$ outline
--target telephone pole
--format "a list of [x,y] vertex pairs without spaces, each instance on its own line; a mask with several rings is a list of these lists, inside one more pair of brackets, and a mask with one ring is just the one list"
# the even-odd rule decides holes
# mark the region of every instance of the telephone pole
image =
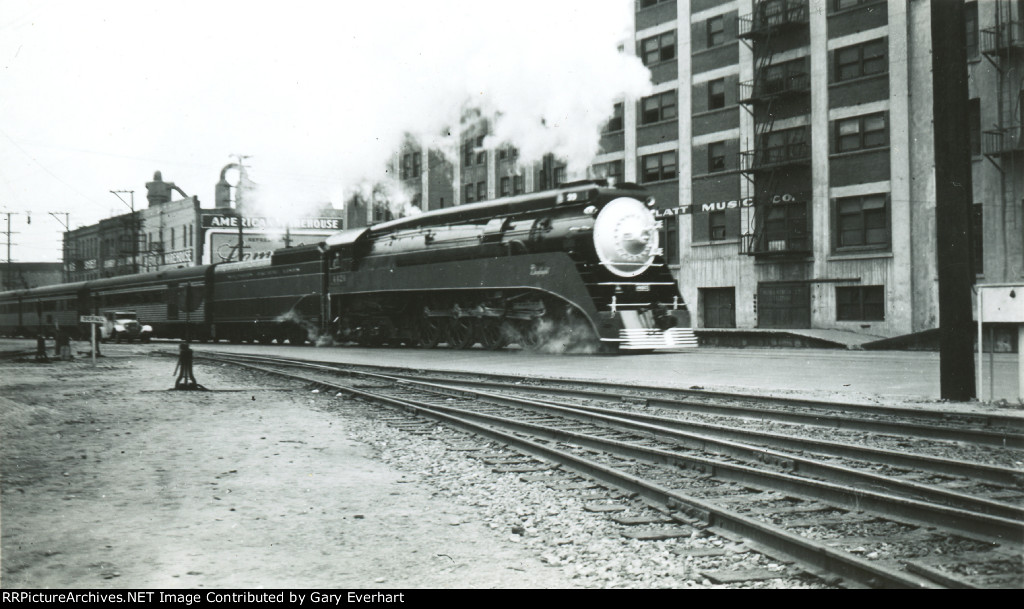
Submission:
[[965,34],[963,23],[964,4],[962,0],[947,0],[931,2],[932,65],[933,69],[933,123],[935,127],[936,229],[940,356],[940,390],[942,399],[964,401],[976,397],[973,351],[971,287],[975,280],[971,262],[972,182],[968,120],[968,79]]
[[[130,224],[131,230],[132,250],[132,259],[133,273],[136,274],[139,272],[138,258],[138,233],[137,218],[134,206],[134,190],[111,190],[110,192],[116,196],[126,205],[131,209],[131,219]],[[130,203],[122,198],[120,194],[130,194]]]
[[[70,230],[70,225],[69,212],[47,212],[63,226],[65,230],[62,242],[63,272],[63,280],[65,283],[69,282],[70,275],[69,266],[69,254],[68,241]],[[64,215],[64,220],[61,222],[60,215]]]
[[19,212],[0,212],[6,215],[6,230],[4,231],[6,236],[6,251],[7,251],[5,275],[3,286],[4,292],[13,288],[13,268],[11,254],[11,250],[12,242],[11,235],[16,233],[11,231],[11,217]]
[[251,155],[232,154],[236,160],[236,164],[239,169],[239,178],[238,183],[235,188],[235,214],[238,224],[238,261],[242,262],[244,255],[243,223],[242,204],[244,198],[242,195],[244,182],[247,180],[245,169],[244,160],[251,157]]

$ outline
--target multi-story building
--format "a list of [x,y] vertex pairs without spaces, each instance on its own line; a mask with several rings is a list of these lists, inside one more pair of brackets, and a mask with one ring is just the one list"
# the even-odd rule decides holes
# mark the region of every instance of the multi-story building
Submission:
[[[938,327],[935,146],[944,136],[933,129],[931,3],[906,0],[636,0],[633,44],[625,44],[622,51],[636,54],[652,73],[652,94],[618,103],[605,130],[592,174],[643,184],[657,199],[664,249],[699,328],[843,330],[878,337],[896,337]],[[967,32],[974,203],[974,257],[979,282],[1024,283],[1022,76],[1024,29],[1021,0],[979,0],[966,3],[964,25]],[[458,204],[552,187],[565,180],[565,168],[551,158],[533,168],[517,169],[514,150],[482,150],[486,122],[462,133],[462,152],[450,167],[434,155],[421,166],[422,151],[410,144],[397,156],[402,175],[415,181],[428,210],[447,205],[453,193],[434,197],[439,188],[425,176],[437,163],[457,188]]]
[[[296,215],[291,212],[270,215],[236,204],[234,208],[225,196],[218,197],[216,208],[202,208],[197,197],[187,195],[171,183],[163,183],[158,172],[153,181],[148,183],[148,205],[133,212],[105,219],[96,224],[69,231],[64,234],[66,256],[65,267],[67,281],[79,281],[206,264],[266,258],[276,249],[320,242],[346,226],[342,211],[332,209],[329,204],[310,214]],[[183,198],[171,200],[172,190],[180,193]]]

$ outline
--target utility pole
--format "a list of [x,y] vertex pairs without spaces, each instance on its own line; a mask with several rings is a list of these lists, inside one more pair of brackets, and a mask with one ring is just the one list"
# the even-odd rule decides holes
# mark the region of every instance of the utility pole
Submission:
[[[137,218],[134,206],[134,190],[111,190],[110,192],[119,198],[124,204],[130,208],[131,212],[131,221],[130,221],[132,245],[132,258],[133,274],[139,273],[138,256],[138,233]],[[122,198],[120,194],[130,194],[130,203]]]
[[11,217],[19,212],[0,212],[6,215],[6,228],[5,232],[6,238],[6,250],[7,252],[5,277],[3,285],[3,291],[13,289],[13,268],[11,254],[11,250],[12,242],[11,235],[16,233],[11,231]]
[[968,92],[963,0],[932,1],[930,7],[932,48],[934,149],[936,188],[936,232],[940,357],[940,393],[944,400],[967,401],[977,396],[974,374],[971,287],[974,281],[972,260],[971,233],[973,195],[968,120]]
[[[65,229],[63,240],[62,252],[63,262],[63,282],[68,283],[70,278],[69,263],[69,255],[68,241],[70,230],[69,212],[47,212],[55,219],[62,224]],[[61,222],[60,215],[64,215],[64,220]]]
[[239,169],[239,181],[235,188],[235,216],[237,220],[238,228],[238,260],[240,263],[243,259],[244,250],[243,227],[243,217],[241,208],[243,199],[242,192],[243,183],[246,181],[246,176],[244,160],[251,157],[251,155],[234,154],[233,156]]

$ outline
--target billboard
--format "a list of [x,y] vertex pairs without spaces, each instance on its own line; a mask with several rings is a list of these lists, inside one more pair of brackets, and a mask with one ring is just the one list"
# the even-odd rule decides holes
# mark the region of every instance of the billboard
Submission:
[[[205,244],[202,264],[257,260],[271,257],[274,250],[305,245],[314,245],[323,241],[333,233],[343,229],[343,220],[339,218],[317,217],[290,219],[257,216],[240,218],[233,215],[206,213],[201,215]],[[241,256],[239,256],[239,222],[241,222]]]

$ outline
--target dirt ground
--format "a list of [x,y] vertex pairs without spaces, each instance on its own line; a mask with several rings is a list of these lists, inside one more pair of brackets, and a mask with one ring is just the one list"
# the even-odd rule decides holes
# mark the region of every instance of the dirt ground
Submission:
[[507,540],[468,508],[432,495],[429,480],[413,479],[373,458],[377,449],[359,441],[360,414],[327,411],[307,392],[283,392],[276,381],[197,363],[197,380],[217,392],[172,392],[174,360],[147,356],[148,348],[113,346],[95,369],[84,357],[73,363],[0,362],[0,585],[5,588],[244,588],[311,587],[364,588],[569,587],[574,584],[560,568],[545,564],[528,549]]

